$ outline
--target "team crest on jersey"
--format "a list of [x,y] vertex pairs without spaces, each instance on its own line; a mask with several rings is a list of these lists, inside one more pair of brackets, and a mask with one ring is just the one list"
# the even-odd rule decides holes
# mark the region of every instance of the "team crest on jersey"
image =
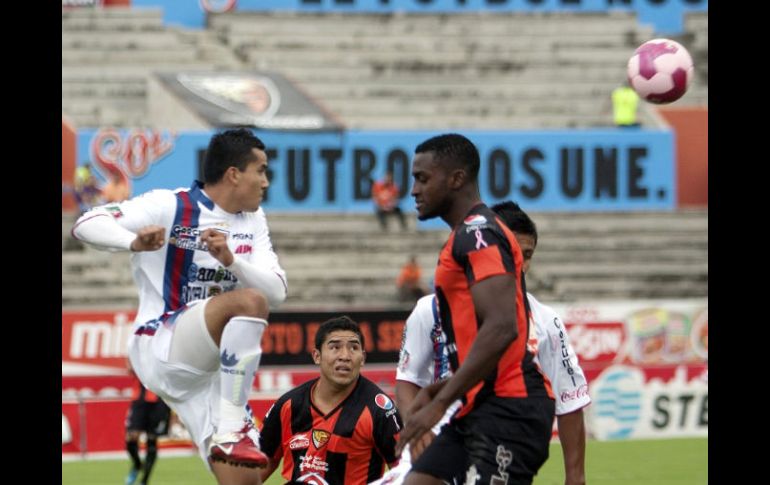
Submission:
[[377,406],[387,411],[391,409],[395,406],[394,405],[391,399],[387,395],[380,393],[375,396],[375,402]]
[[488,221],[487,220],[483,215],[478,214],[476,215],[472,215],[465,218],[463,222],[467,225],[479,225],[484,224]]
[[315,447],[319,449],[327,443],[331,435],[331,433],[327,431],[318,429],[312,429],[312,440]]

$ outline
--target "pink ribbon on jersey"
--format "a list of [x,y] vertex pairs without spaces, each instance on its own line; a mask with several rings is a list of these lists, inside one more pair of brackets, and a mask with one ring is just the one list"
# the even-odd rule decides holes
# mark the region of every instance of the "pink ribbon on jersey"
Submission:
[[477,228],[475,231],[476,242],[476,246],[475,247],[477,250],[481,248],[481,246],[488,247],[488,245],[484,240],[481,231]]

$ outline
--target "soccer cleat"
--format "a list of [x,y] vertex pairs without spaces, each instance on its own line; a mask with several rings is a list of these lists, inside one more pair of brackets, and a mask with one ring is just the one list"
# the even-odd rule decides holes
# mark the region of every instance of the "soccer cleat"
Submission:
[[223,462],[231,465],[248,467],[250,468],[267,466],[268,460],[267,456],[261,452],[258,445],[260,435],[249,420],[240,431],[225,433],[220,435],[214,434],[211,439],[211,443],[209,449],[209,454],[212,461]]
[[125,479],[125,485],[133,485],[136,481],[139,471],[139,469],[136,469],[132,468],[129,472]]

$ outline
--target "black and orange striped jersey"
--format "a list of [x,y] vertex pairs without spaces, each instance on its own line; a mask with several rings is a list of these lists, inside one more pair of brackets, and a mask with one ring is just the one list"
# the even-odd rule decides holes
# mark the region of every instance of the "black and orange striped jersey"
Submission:
[[523,256],[514,235],[490,208],[480,203],[475,206],[451,234],[440,254],[434,280],[442,327],[446,333],[450,364],[454,372],[463,363],[482,323],[478,321],[470,289],[476,283],[493,276],[512,273],[516,279],[516,294],[510,297],[516,299],[516,318],[519,336],[512,342],[499,361],[496,370],[469,390],[463,398],[464,404],[456,417],[468,414],[476,404],[493,395],[504,398],[547,397],[553,398],[550,383],[533,360],[537,349],[536,333],[529,324],[525,282],[522,272]]
[[287,481],[303,483],[327,484],[365,484],[382,476],[386,463],[392,467],[398,460],[395,454],[395,447],[402,422],[394,402],[377,386],[361,375],[353,390],[334,410],[325,415],[312,403],[312,390],[319,379],[315,379],[296,387],[279,398],[265,415],[261,429],[260,446],[263,452],[276,461],[283,458],[281,474]]

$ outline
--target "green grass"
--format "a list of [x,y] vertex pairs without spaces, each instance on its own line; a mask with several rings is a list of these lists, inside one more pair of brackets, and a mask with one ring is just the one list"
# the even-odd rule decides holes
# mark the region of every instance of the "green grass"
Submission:
[[[649,440],[605,442],[591,441],[587,442],[586,461],[587,482],[592,485],[679,485],[702,485],[708,483],[707,456],[707,438],[691,439]],[[150,485],[216,485],[214,478],[205,468],[199,457],[165,457],[161,454],[150,481]],[[62,463],[62,485],[106,485],[121,484],[129,466],[127,460],[90,461]],[[563,467],[561,446],[552,443],[549,458],[534,481],[534,485],[563,485]],[[278,485],[284,483],[277,470],[265,485]]]

